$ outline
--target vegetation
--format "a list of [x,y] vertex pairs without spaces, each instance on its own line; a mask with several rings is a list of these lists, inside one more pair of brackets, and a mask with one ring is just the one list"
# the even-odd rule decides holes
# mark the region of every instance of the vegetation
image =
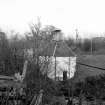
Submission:
[[[49,57],[45,57],[44,61],[42,63],[39,57],[43,51],[44,48],[49,45],[50,41],[51,43],[55,37],[55,33],[53,30],[57,29],[53,26],[47,26],[43,29],[42,30],[40,22],[37,24],[30,25],[30,27],[31,33],[25,33],[25,37],[24,38],[20,38],[19,39],[18,34],[14,34],[10,39],[8,39],[5,32],[0,32],[0,75],[6,75],[10,76],[13,75],[18,72],[22,73],[23,69],[23,65],[25,60],[28,59],[28,65],[26,77],[24,81],[26,83],[27,87],[26,94],[27,92],[27,101],[31,101],[33,96],[38,93],[40,89],[43,89],[44,91],[44,103],[50,104],[53,100],[54,101],[53,97],[56,96],[61,96],[64,94],[61,92],[61,88],[65,86],[67,89],[71,89],[69,94],[70,96],[74,95],[75,97],[79,97],[81,100],[81,97],[85,97],[85,98],[87,101],[91,99],[89,97],[93,98],[94,100],[101,99],[99,100],[104,100],[105,98],[105,75],[95,76],[88,77],[89,75],[85,76],[87,77],[84,81],[76,83],[73,84],[73,88],[69,83],[70,81],[67,82],[67,84],[53,81],[48,77],[48,73],[51,71],[46,67],[45,67],[49,62]],[[93,54],[104,54],[105,49],[104,48],[104,41],[100,41],[95,39],[89,40],[91,39],[86,39],[83,41],[79,40],[78,42],[75,42],[74,39],[65,40],[69,47],[78,54],[90,54],[91,50]],[[91,61],[89,61],[86,59],[79,59],[83,62],[91,63],[92,65],[93,59],[95,64],[96,63],[98,62],[95,58],[95,60],[91,57]],[[87,68],[81,67],[81,71],[82,70]],[[81,74],[77,74],[75,75],[79,75]],[[61,33],[60,33],[61,35],[63,34]],[[97,71],[96,69],[95,73]],[[85,73],[88,74],[88,72]],[[79,48],[79,53],[78,51]]]
[[[94,37],[90,39],[87,38],[83,39],[78,39],[76,43],[75,40],[72,38],[67,39],[66,42],[70,48],[71,47],[77,54],[92,54],[90,53],[95,54],[105,54],[105,47],[104,49],[105,43],[105,38],[103,37]],[[78,51],[79,48],[79,53]]]
[[[36,24],[38,25],[30,25],[31,33],[26,33],[26,36],[23,38],[19,38],[17,34],[14,34],[9,40],[7,37],[5,32],[0,32],[0,75],[3,75],[12,76],[16,73],[18,72],[22,73],[23,69],[23,65],[25,60],[27,59],[28,61],[28,66],[25,80],[23,81],[26,83],[27,87],[26,91],[27,95],[27,100],[29,103],[32,99],[34,95],[38,93],[40,89],[43,89],[44,91],[44,103],[50,103],[54,96],[59,96],[59,84],[49,78],[47,74],[49,72],[49,68],[45,68],[46,64],[50,61],[45,59],[43,69],[42,68],[43,63],[40,60],[39,55],[44,48],[45,47],[48,45],[53,38],[55,34],[53,33],[52,35],[51,30],[54,30],[55,27],[51,26],[45,28],[44,30],[42,29],[41,28],[40,24]],[[31,53],[30,54],[31,48],[33,53]],[[31,35],[31,36],[28,35],[32,34]]]
[[104,86],[105,82],[105,75],[100,75],[98,76],[93,76],[95,77],[91,76],[93,77],[88,77],[83,81],[76,83],[74,89],[75,87],[74,92],[74,96],[77,97],[85,97],[83,98],[87,101],[94,101],[95,102],[96,100],[98,105],[100,101],[102,103],[105,99],[105,84]]

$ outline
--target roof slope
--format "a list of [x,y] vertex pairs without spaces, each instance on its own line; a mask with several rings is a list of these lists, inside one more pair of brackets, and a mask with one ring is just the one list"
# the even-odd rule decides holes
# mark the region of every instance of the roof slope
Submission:
[[[54,56],[59,57],[64,57],[75,56],[75,53],[69,48],[67,44],[62,41],[58,42],[57,41],[57,45]],[[54,42],[53,40],[50,44],[49,42],[49,45],[45,48],[44,49],[39,55],[42,56],[53,56],[54,51],[56,44],[55,40]]]

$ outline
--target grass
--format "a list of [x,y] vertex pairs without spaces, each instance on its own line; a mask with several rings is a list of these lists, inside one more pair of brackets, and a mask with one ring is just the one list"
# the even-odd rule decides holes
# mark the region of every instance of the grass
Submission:
[[[75,81],[83,80],[85,78],[91,76],[95,76],[103,74],[105,74],[105,71],[100,69],[93,68],[82,65],[77,64],[77,67],[76,72],[74,78],[75,76]],[[77,58],[77,62],[80,62],[85,64],[94,66],[102,68],[105,68],[105,55],[81,55],[83,56],[78,56]]]

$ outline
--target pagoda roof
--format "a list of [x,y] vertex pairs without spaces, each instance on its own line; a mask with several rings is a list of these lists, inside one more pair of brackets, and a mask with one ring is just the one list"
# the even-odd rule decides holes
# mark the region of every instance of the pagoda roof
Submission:
[[[65,57],[76,56],[76,55],[68,45],[63,41],[55,42],[57,41],[52,41],[52,43],[51,41],[47,47],[43,49],[44,50],[40,52],[39,56],[53,56],[53,55],[57,57]],[[55,49],[55,53],[54,55],[54,51]],[[56,46],[56,48],[54,47]],[[58,45],[56,45],[56,44],[57,44]]]

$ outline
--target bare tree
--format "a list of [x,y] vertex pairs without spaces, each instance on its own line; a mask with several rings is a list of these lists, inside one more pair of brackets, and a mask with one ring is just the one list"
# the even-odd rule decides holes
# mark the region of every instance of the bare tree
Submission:
[[34,54],[33,58],[35,62],[35,63],[37,66],[38,67],[39,67],[41,72],[47,74],[49,73],[49,69],[48,66],[50,62],[51,58],[52,57],[48,57],[47,55],[43,57],[43,61],[41,56],[41,60],[40,57],[40,53],[42,56],[41,52],[43,52],[43,50],[49,46],[49,42],[50,44],[53,40],[55,36],[56,35],[54,31],[58,28],[55,27],[50,25],[45,26],[45,28],[41,28],[41,24],[39,20],[37,24],[31,24],[30,27],[32,35],[31,41],[33,42],[32,46],[33,44],[33,50]]

